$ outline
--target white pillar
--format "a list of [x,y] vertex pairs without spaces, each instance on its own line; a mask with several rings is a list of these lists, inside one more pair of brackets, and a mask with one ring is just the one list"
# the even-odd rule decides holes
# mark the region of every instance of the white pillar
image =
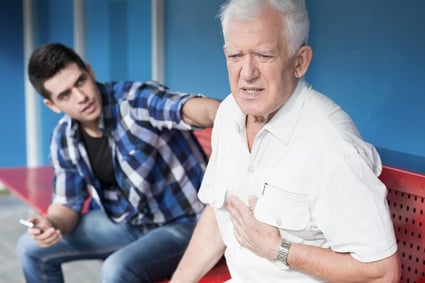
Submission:
[[152,55],[151,65],[152,63],[151,73],[152,79],[164,83],[164,0],[151,0],[152,10],[152,20],[151,24],[152,28],[152,37],[151,39],[152,45],[151,44],[152,51],[151,57]]
[[84,4],[84,0],[74,0],[73,5],[74,10],[73,8],[74,17],[73,15],[74,23],[74,49],[84,60],[85,56],[85,21]]
[[23,30],[24,38],[24,57],[25,99],[26,127],[26,139],[27,161],[27,166],[32,167],[40,165],[41,156],[40,137],[40,112],[38,100],[38,96],[29,81],[27,71],[28,60],[34,48],[34,32],[33,28],[34,24],[33,5],[33,0],[23,0],[23,22],[24,32]]

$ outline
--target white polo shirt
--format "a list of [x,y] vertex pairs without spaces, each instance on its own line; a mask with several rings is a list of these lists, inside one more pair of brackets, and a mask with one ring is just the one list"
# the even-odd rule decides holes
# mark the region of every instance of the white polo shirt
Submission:
[[248,151],[245,128],[245,118],[230,94],[221,104],[214,125],[212,137],[212,155],[209,161],[202,185],[198,195],[201,200],[215,208],[215,212],[222,237],[226,246],[225,256],[232,278],[230,282],[321,282],[316,279],[292,269],[284,271],[268,260],[260,257],[239,245],[234,236],[232,224],[227,213],[223,207],[227,196],[234,195],[246,203],[249,195],[257,195],[259,199],[253,215],[259,220],[279,228],[281,236],[288,241],[327,248],[343,253],[349,253],[359,261],[370,262],[385,258],[396,252],[397,247],[390,215],[386,200],[386,188],[377,177],[382,169],[380,159],[374,147],[362,140],[350,118],[343,110],[329,99],[311,88],[303,79],[299,83],[291,98],[273,118],[257,135],[251,153]]

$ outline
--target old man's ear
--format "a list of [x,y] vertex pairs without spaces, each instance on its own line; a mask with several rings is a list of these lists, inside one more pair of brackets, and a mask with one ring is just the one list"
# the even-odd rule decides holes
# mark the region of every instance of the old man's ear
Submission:
[[308,69],[311,61],[312,59],[313,52],[311,47],[307,45],[303,45],[297,50],[296,55],[295,76],[298,79],[304,76]]

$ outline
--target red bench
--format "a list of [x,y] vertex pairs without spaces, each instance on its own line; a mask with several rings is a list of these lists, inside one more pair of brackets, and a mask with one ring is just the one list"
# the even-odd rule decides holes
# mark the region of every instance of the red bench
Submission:
[[[401,283],[425,283],[425,175],[398,169],[387,166],[384,166],[380,179],[388,186],[388,195],[387,197],[393,221],[398,244],[402,260],[402,270]],[[6,168],[0,169],[0,180],[8,189],[41,214],[45,213],[50,201],[51,195],[51,185],[53,174],[51,167],[39,167],[35,168]],[[200,282],[205,283],[223,282],[230,278],[227,268],[224,261],[220,261],[218,265],[205,276]],[[204,130],[195,132],[198,139],[208,155],[211,153],[210,141],[211,129]]]
[[391,212],[402,263],[402,270],[401,283],[425,283],[425,182],[425,175],[390,167],[385,167],[379,178],[386,184],[388,191],[387,198]]
[[51,166],[42,166],[38,167],[30,168],[25,167],[5,168],[0,168],[0,182],[10,191],[19,197],[23,201],[40,214],[45,214],[49,205],[51,200],[52,190],[53,170]]

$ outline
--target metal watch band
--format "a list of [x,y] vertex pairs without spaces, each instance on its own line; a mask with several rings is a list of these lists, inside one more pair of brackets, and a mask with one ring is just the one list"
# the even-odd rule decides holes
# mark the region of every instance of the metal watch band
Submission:
[[275,261],[278,261],[282,263],[286,266],[289,267],[287,260],[289,252],[290,246],[291,248],[291,243],[287,242],[283,240],[280,245],[278,253],[276,258]]

